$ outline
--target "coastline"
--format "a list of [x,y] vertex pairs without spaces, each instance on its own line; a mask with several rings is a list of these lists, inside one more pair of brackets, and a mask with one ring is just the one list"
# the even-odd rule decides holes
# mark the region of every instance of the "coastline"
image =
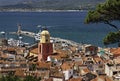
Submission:
[[28,9],[10,9],[6,10],[7,9],[3,10],[0,10],[0,12],[78,12],[89,11],[87,10],[43,10],[39,9],[35,10],[34,8],[34,10]]
[[[87,26],[83,24],[83,18],[84,18],[86,14],[87,13],[83,11],[83,12],[51,12],[1,12],[0,16],[1,18],[1,31],[4,30],[5,32],[16,31],[17,22],[22,24],[22,29],[25,30],[36,32],[38,32],[39,27],[38,29],[37,25],[45,26],[48,27],[48,28],[52,34],[53,37],[60,37],[60,38],[72,40],[79,43],[86,44],[90,44],[97,45],[101,47],[105,47],[104,46],[102,42],[102,39],[106,32],[105,30],[106,28],[104,30],[100,27],[97,28],[99,28],[99,32],[96,28],[95,25],[91,25],[91,24]],[[99,37],[97,36],[96,35],[96,31],[100,34]],[[25,36],[25,41],[29,41],[29,37],[27,40]],[[58,20],[62,19],[62,21],[61,22]],[[98,42],[95,41],[97,40]],[[104,26],[103,24],[102,26]],[[72,32],[71,30],[72,28]],[[89,41],[88,39],[89,37]],[[90,26],[92,27],[89,27]]]

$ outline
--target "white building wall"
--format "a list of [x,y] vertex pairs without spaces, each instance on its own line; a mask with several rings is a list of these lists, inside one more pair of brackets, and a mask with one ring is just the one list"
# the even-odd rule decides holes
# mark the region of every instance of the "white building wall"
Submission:
[[65,81],[61,78],[53,78],[53,81]]
[[106,75],[110,76],[109,75],[109,69],[108,65],[105,64],[105,71]]
[[112,77],[113,76],[113,72],[111,68],[112,67],[110,67],[107,65],[105,65],[105,72],[107,75],[108,76]]
[[49,55],[47,58],[47,61],[51,61],[51,57]]
[[55,57],[53,61],[52,59],[49,55],[47,58],[47,61],[51,61],[58,62],[58,61]]
[[73,69],[71,69],[69,70],[63,71],[65,79],[66,80],[68,80],[73,74]]
[[111,78],[113,76],[113,72],[114,71],[110,70],[109,75]]

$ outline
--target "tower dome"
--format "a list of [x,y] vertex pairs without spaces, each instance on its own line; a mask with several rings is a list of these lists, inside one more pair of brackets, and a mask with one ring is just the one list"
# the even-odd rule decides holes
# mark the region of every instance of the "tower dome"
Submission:
[[50,34],[47,30],[43,30],[41,33],[41,35],[50,35]]
[[50,34],[47,30],[43,30],[41,33],[41,36],[40,43],[50,43]]

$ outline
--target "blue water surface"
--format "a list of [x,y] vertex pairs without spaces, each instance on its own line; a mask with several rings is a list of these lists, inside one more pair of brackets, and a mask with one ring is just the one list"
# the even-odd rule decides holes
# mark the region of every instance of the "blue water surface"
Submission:
[[[58,37],[75,41],[76,42],[81,43],[92,44],[97,46],[104,47],[103,43],[102,41],[106,34],[111,31],[115,31],[114,28],[113,28],[108,25],[102,23],[92,24],[84,24],[84,21],[87,14],[87,11],[83,11],[81,12],[75,11],[77,12],[0,12],[0,31],[11,32],[17,31],[17,25],[18,23],[22,24],[22,30],[25,30],[33,32],[38,32],[40,28],[37,27],[37,25],[39,25],[46,26],[50,32],[52,37]],[[32,39],[27,37],[23,37],[23,41],[27,42],[31,42],[35,40]],[[9,34],[8,37],[9,39]],[[118,22],[117,24],[119,24]]]

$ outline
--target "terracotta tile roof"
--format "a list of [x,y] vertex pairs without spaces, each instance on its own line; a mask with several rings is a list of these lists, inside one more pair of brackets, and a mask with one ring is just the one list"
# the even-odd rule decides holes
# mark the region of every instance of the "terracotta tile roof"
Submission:
[[4,58],[8,58],[9,55],[7,54],[2,54],[1,57]]
[[57,53],[65,55],[63,54],[69,54],[70,52],[66,50],[62,50],[58,49],[60,50],[55,50]]
[[30,50],[31,53],[38,54],[38,48],[35,48],[33,49]]
[[48,71],[37,71],[37,76],[40,76],[42,80],[43,79],[46,78],[44,77],[48,78],[50,74],[50,71],[46,70]]
[[16,76],[22,77],[26,76],[24,74],[24,71],[20,69],[17,69],[15,73]]
[[52,67],[50,70],[50,76],[52,77],[63,78],[64,76],[63,72],[61,70],[60,72],[60,67],[54,66],[56,67]]
[[0,51],[0,56],[2,53],[2,51]]
[[37,62],[34,62],[30,61],[29,64],[37,64]]
[[55,58],[59,60],[63,59],[61,58],[65,58],[69,55],[67,54],[63,52],[64,53],[58,53],[50,55],[50,57]]
[[104,63],[109,63],[109,60],[103,60]]
[[59,55],[57,56],[53,56],[51,57],[58,59],[56,60],[61,60],[62,59]]
[[61,67],[63,71],[72,69],[72,65],[73,66],[71,63],[65,62],[61,65]]
[[118,58],[115,59],[116,64],[120,64],[120,57]]
[[82,57],[82,60],[85,61],[87,60],[87,57]]
[[92,81],[99,81],[97,76],[96,78],[91,80]]
[[101,78],[99,79],[105,80],[105,76],[102,75],[98,77]]
[[111,79],[107,76],[105,79],[105,81],[114,81]]
[[56,53],[49,56],[52,58],[56,58],[58,60],[62,59],[59,53]]
[[70,47],[70,50],[74,52],[75,50],[76,52],[76,47]]
[[7,49],[6,45],[5,48],[3,45],[3,48],[2,46],[0,50],[6,50]]
[[50,62],[46,62],[40,61],[42,62],[38,62],[37,65],[38,65],[37,68],[45,68],[50,69],[51,63]]
[[94,79],[90,81],[113,81],[113,80],[109,78],[109,77],[105,75],[100,75],[102,76],[98,76]]
[[1,63],[8,64],[12,64],[8,61],[3,61],[2,59]]
[[90,71],[87,67],[82,69],[81,68],[81,73],[82,75],[86,74],[90,72]]
[[77,61],[73,63],[76,65],[83,65],[83,61]]
[[0,63],[3,63],[5,61],[1,60],[0,59]]
[[78,78],[72,78],[69,80],[67,81],[82,81],[82,78],[80,77]]
[[63,78],[64,76],[65,75],[61,72],[57,71],[51,74],[53,75],[50,76],[54,77]]
[[15,51],[15,48],[13,47],[9,47],[5,50],[11,51]]
[[24,61],[18,62],[12,62],[0,60],[0,63],[9,64],[13,64],[18,65],[22,64],[26,64],[28,63]]
[[97,56],[93,57],[93,58],[96,63],[101,62],[103,63],[103,60],[98,56]]
[[92,61],[93,59],[93,57],[91,56],[87,57],[82,57],[83,62],[84,61],[87,61],[89,57],[90,58],[91,58]]
[[17,49],[15,50],[25,50],[27,48],[23,47],[13,47]]
[[65,58],[69,55],[65,54],[62,54],[61,52],[60,56],[61,58]]
[[114,56],[120,56],[120,47],[118,48],[111,48],[110,51]]
[[51,78],[43,80],[44,81],[53,81],[53,78]]
[[2,50],[12,51],[16,51],[18,55],[19,54],[23,54],[23,53],[25,49],[25,47],[7,47]]
[[17,54],[23,54],[25,50],[25,48],[23,47],[17,47],[16,50]]
[[26,61],[23,61],[19,62],[15,62],[15,64],[27,64],[27,62]]
[[89,73],[91,71],[87,69],[89,68],[85,68],[82,70],[86,73]]

